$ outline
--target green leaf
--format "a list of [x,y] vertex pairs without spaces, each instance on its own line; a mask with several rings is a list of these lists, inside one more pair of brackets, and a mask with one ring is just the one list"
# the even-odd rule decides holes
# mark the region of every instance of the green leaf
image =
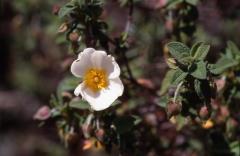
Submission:
[[187,46],[182,43],[178,42],[171,42],[167,44],[167,46],[171,55],[179,62],[185,64],[186,62],[185,63],[185,58],[190,56],[190,50]]
[[120,4],[121,7],[125,6],[128,2],[128,0],[119,0]]
[[199,1],[200,0],[186,0],[186,2],[192,5],[196,6]]
[[232,53],[236,55],[240,55],[240,51],[236,44],[234,42],[230,41],[228,41],[227,44],[228,48]]
[[197,151],[201,151],[203,148],[203,146],[199,140],[193,139],[191,138],[189,141],[189,146],[190,144],[191,148]]
[[195,45],[196,46],[191,49],[191,54],[194,59],[199,60],[204,60],[206,57],[210,49],[210,45],[207,45],[201,42],[199,42],[199,43]]
[[235,95],[234,93],[234,98],[240,99],[240,91],[236,91]]
[[204,95],[201,88],[201,81],[197,79],[195,79],[194,82],[194,88],[199,98],[203,100],[204,99]]
[[234,55],[231,50],[232,49],[227,48],[226,51],[225,56],[230,59],[234,59]]
[[141,123],[142,120],[140,116],[134,115],[131,116],[134,118],[134,125],[139,125],[137,124]]
[[194,61],[193,57],[189,56],[185,56],[187,57],[184,57],[181,59],[177,61],[184,65],[187,65],[192,64],[193,60]]
[[51,116],[52,118],[60,116],[61,114],[60,110],[56,108],[55,108],[51,110]]
[[170,86],[172,82],[173,77],[176,71],[177,70],[169,70],[166,74],[161,84],[161,88],[159,94],[161,95],[165,94],[168,90],[168,89]]
[[177,129],[177,130],[181,130],[184,126],[185,124],[186,126],[186,118],[185,117],[181,115],[177,115],[176,117]]
[[61,19],[62,18],[68,15],[76,8],[78,7],[74,5],[74,1],[71,1],[62,7],[60,9],[58,13],[58,15]]
[[175,70],[175,72],[172,78],[172,85],[177,85],[182,81],[185,79],[188,74],[189,73],[183,72],[181,69],[177,68],[179,69]]
[[238,65],[238,62],[236,60],[230,59],[225,56],[221,56],[223,57],[219,59],[216,64],[212,64],[210,67],[210,72],[217,75],[217,74],[221,74],[222,73],[229,68],[234,66]]
[[76,0],[76,2],[77,2],[79,6],[83,6],[85,4],[85,0]]
[[207,77],[207,63],[204,62],[204,61],[200,61],[195,64],[196,66],[195,70],[192,72],[191,73],[192,76],[198,79],[206,79]]
[[235,141],[230,144],[231,152],[234,153],[235,156],[236,156],[240,155],[240,141]]
[[169,100],[167,96],[161,96],[158,100],[157,105],[159,105],[161,107],[166,108],[167,106],[167,104]]
[[52,107],[56,107],[60,104],[56,96],[52,94],[50,100],[50,104]]
[[190,54],[193,58],[195,54],[200,45],[204,43],[205,42],[196,42],[192,47],[190,51]]
[[62,100],[62,95],[61,97],[62,92],[67,91],[73,91],[78,85],[80,81],[80,79],[75,77],[67,77],[61,81],[57,89],[57,96],[59,100]]
[[69,104],[70,107],[82,110],[90,109],[90,106],[87,101],[79,100],[72,100]]

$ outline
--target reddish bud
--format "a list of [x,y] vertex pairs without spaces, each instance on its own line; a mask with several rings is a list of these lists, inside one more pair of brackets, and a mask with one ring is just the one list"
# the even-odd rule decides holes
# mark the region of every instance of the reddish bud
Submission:
[[148,8],[153,9],[158,9],[163,7],[167,4],[167,0],[145,0],[144,3]]
[[217,91],[220,91],[225,87],[226,81],[225,79],[219,79],[215,80],[215,81],[217,89]]
[[35,113],[33,118],[37,120],[44,120],[48,119],[51,115],[51,111],[49,107],[47,106],[43,106],[39,108],[36,113]]
[[79,34],[77,32],[73,32],[69,34],[69,40],[73,42],[77,42],[79,38]]
[[58,5],[53,5],[52,9],[52,13],[55,15],[58,15],[59,9],[60,11],[60,6]]
[[169,116],[173,116],[178,115],[181,111],[181,105],[180,104],[175,102],[175,103],[172,101],[168,103],[167,108],[167,112]]
[[143,86],[150,89],[154,89],[155,87],[154,83],[149,79],[144,78],[141,78],[137,79],[137,82]]
[[209,112],[207,107],[205,106],[204,106],[200,108],[199,115],[202,119],[206,119],[209,118]]
[[229,110],[227,107],[228,106],[221,106],[220,108],[220,112],[223,117],[228,117],[230,115]]
[[174,24],[173,20],[169,19],[165,22],[165,25],[166,29],[170,32],[172,32],[174,27]]
[[96,130],[95,134],[98,139],[98,140],[102,141],[104,137],[105,131],[103,129],[99,129],[97,130]]

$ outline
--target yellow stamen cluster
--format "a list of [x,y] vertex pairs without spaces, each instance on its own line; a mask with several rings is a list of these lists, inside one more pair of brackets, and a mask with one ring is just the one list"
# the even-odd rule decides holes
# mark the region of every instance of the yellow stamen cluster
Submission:
[[102,89],[107,87],[109,83],[107,77],[105,70],[102,69],[92,68],[88,70],[87,70],[84,76],[84,82],[86,86],[86,87],[90,88],[93,92],[97,92],[101,90]]

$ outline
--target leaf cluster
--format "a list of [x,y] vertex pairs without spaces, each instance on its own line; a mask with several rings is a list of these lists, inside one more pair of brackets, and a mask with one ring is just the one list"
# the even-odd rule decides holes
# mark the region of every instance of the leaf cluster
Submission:
[[[100,19],[101,14],[102,16],[103,8],[103,2],[100,0],[72,0],[61,7],[58,13],[58,16],[63,19],[67,26],[66,37],[66,39],[71,41],[70,36],[72,32],[77,33],[80,39],[80,40],[76,41],[72,41],[71,48],[73,52],[77,52],[86,46],[96,47],[96,44],[100,45],[106,49],[108,49],[108,38],[105,34],[106,31],[108,26],[105,22]],[[79,43],[83,43],[81,42],[84,41],[86,45]]]
[[[172,42],[167,45],[167,46],[171,55],[173,56],[173,58],[176,62],[176,64],[172,64],[172,66],[171,66],[175,71],[174,77],[173,80],[173,84],[177,84],[184,79],[189,75],[190,75],[196,79],[203,80],[207,79],[208,73],[208,66],[207,68],[208,63],[205,60],[206,57],[210,48],[210,46],[205,44],[201,42],[194,45],[191,49],[189,48],[185,45],[179,42]],[[170,61],[169,64],[171,64]]]
[[[182,104],[182,112],[188,115],[192,114],[197,115],[200,108],[204,105],[209,106],[211,98],[215,96],[215,92],[212,80],[212,74],[209,68],[209,63],[205,60],[210,49],[210,45],[206,44],[202,42],[199,42],[195,44],[190,48],[184,44],[179,42],[169,42],[167,46],[172,57],[167,59],[167,63],[171,69],[167,73],[165,78],[163,84],[160,94],[162,95],[168,91],[168,88],[175,87],[179,88],[175,90],[174,99],[176,99],[178,94],[176,92],[180,91],[180,95],[178,98]],[[178,85],[181,84],[181,86]]]
[[221,55],[220,59],[215,63],[217,64],[211,65],[211,69],[210,69],[213,74],[221,74],[229,68],[234,67],[238,67],[239,69],[240,59],[240,51],[236,45],[233,42],[229,41],[228,40],[227,45],[226,53]]

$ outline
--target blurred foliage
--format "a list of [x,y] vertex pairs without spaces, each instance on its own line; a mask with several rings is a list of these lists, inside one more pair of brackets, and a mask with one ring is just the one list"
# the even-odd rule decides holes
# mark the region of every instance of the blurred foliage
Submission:
[[[113,1],[99,0],[51,0],[47,1],[35,0],[14,0],[10,3],[15,15],[9,20],[5,20],[11,24],[2,26],[10,28],[8,34],[12,40],[8,43],[11,47],[9,51],[11,66],[9,70],[12,88],[19,89],[35,95],[44,103],[48,103],[50,95],[51,117],[45,121],[45,126],[53,127],[54,122],[57,128],[54,132],[59,134],[62,141],[73,155],[88,155],[90,151],[107,155],[184,155],[188,156],[203,155],[217,156],[222,155],[239,156],[239,129],[240,115],[239,111],[240,89],[240,68],[239,31],[240,5],[237,0],[232,0],[228,2],[200,0],[126,0]],[[105,50],[115,57],[121,68],[121,78],[124,82],[125,90],[124,95],[105,111],[101,112],[92,112],[88,104],[79,97],[74,97],[73,92],[81,80],[70,75],[69,68],[76,55],[87,47],[92,47]],[[52,155],[66,155],[63,151],[53,150],[53,154],[46,146],[47,154]],[[0,5],[4,9],[6,5]]]

